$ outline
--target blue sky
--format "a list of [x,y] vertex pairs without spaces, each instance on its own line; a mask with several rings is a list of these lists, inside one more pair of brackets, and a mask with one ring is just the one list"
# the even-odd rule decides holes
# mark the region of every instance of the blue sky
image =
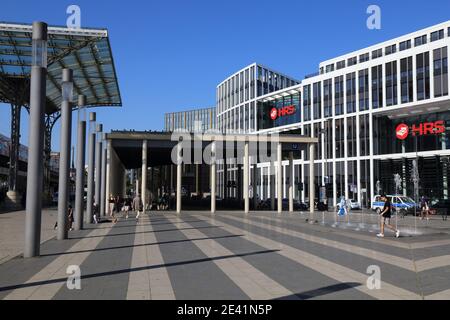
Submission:
[[[107,131],[114,129],[157,130],[163,129],[164,112],[186,110],[214,105],[216,85],[232,73],[253,62],[258,62],[299,79],[310,73],[316,72],[320,61],[324,60],[445,21],[450,19],[450,0],[408,1],[404,0],[382,1],[348,0],[344,1],[256,0],[210,0],[108,1],[22,0],[19,5],[14,1],[3,1],[1,5],[0,21],[30,23],[38,19],[52,25],[65,25],[67,17],[66,9],[71,3],[81,6],[83,27],[104,27],[109,30],[123,101],[123,108],[97,108],[99,122],[103,123]],[[382,30],[370,30],[366,27],[367,7],[372,4],[380,5],[382,12]],[[0,133],[10,135],[10,106],[0,104]],[[22,143],[26,144],[28,139],[28,115],[24,111],[22,119]],[[57,124],[53,137],[53,150],[59,150],[59,127]]]

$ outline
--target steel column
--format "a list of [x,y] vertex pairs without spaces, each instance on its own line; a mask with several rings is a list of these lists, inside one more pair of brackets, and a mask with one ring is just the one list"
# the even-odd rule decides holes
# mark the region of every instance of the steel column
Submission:
[[[46,79],[47,71],[45,67],[34,64],[31,69],[30,100],[29,148],[27,178],[26,218],[25,233],[25,241],[24,258],[39,256],[40,252],[40,239],[42,206],[43,172],[43,155],[42,153],[44,141],[44,118],[46,94]],[[33,33],[32,37],[34,41],[47,41],[47,24],[40,22],[35,22],[33,25]]]
[[96,135],[95,130],[93,127],[95,123],[96,119],[96,113],[92,112],[90,115],[90,124],[88,148],[88,180],[87,203],[86,218],[85,222],[90,225],[93,221],[93,209],[94,195],[94,181],[95,151]]
[[[60,147],[59,175],[58,208],[58,225],[57,240],[64,240],[68,238],[68,202],[70,201],[69,196],[69,184],[71,143],[72,123],[72,108],[71,104],[72,94],[72,88],[67,93],[63,93],[63,99],[61,107],[61,124]],[[70,69],[62,69],[62,86],[64,91],[66,85],[73,85],[73,71]]]
[[[84,197],[85,175],[85,165],[86,143],[86,122],[84,118],[81,118],[78,124],[77,153],[76,174],[76,193],[74,217],[74,229],[78,231],[83,228],[84,206]],[[78,98],[78,108],[79,110],[84,108],[86,99],[84,95],[80,95]]]

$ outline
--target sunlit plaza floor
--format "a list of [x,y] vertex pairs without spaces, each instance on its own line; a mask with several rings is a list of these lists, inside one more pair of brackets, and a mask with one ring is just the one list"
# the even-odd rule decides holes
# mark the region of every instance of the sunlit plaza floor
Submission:
[[[369,213],[353,213],[347,218],[339,218],[333,213],[315,213],[312,218],[308,213],[280,214],[269,212],[257,212],[246,215],[238,212],[218,212],[215,216],[206,212],[158,213],[142,216],[138,222],[133,217],[122,219],[115,225],[108,222],[88,226],[85,230],[71,233],[68,241],[56,241],[52,229],[56,212],[47,212],[43,228],[45,235],[40,258],[24,259],[19,255],[12,259],[13,250],[0,261],[0,299],[118,299],[188,300],[245,299],[259,300],[282,299],[296,300],[311,299],[450,299],[450,223],[437,216],[427,222],[408,217],[404,219],[392,219],[392,223],[398,225],[403,235],[398,240],[387,230],[385,239],[378,239],[375,235],[378,230],[378,217]],[[68,266],[79,266],[81,273],[81,289],[70,290],[67,285]],[[22,226],[20,213],[15,213],[0,221],[3,230],[7,233],[13,231],[9,224],[20,234]],[[370,275],[367,270],[374,266],[380,269],[381,288],[371,288],[367,283]],[[9,245],[3,243],[2,252]]]

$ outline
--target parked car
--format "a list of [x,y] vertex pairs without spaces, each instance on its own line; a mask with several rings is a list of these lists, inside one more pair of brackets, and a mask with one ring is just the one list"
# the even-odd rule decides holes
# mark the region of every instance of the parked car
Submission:
[[[347,204],[348,206],[349,204],[350,209],[353,210],[360,210],[362,208],[360,203],[358,201],[354,200],[349,200]],[[336,206],[336,208],[339,208],[340,207],[340,203],[339,202]],[[384,204],[383,205],[384,207]]]
[[[404,216],[410,214],[414,215],[418,206],[416,202],[409,197],[401,195],[397,195],[395,196],[391,195],[387,195],[387,197],[390,201],[394,209],[398,210],[400,214]],[[376,195],[372,204],[372,210],[376,211],[377,214],[381,214],[385,204],[385,202],[381,200],[381,195]]]
[[450,213],[450,200],[448,199],[440,199],[442,200],[435,201],[431,203],[430,209],[431,213],[437,215],[441,215],[445,221]]

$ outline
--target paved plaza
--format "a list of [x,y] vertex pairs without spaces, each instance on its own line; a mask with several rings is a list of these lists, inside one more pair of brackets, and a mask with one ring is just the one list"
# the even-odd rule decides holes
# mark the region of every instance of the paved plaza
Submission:
[[[386,239],[376,239],[374,225],[377,216],[355,214],[348,220],[336,221],[334,214],[315,214],[316,224],[312,225],[306,222],[308,214],[253,213],[248,215],[236,212],[221,212],[215,215],[203,212],[185,212],[179,216],[171,212],[146,215],[137,222],[133,219],[121,220],[115,226],[108,222],[90,226],[79,232],[71,232],[68,241],[57,241],[53,238],[43,243],[40,258],[24,259],[19,256],[11,259],[3,253],[3,261],[0,265],[0,299],[11,300],[22,299],[93,300],[102,299],[113,300],[134,299],[170,300],[174,299],[189,300],[243,299],[262,300],[280,299],[293,300],[316,299],[362,300],[375,299],[450,299],[450,224],[435,216],[430,222],[416,221],[410,217],[399,222],[399,226],[407,232],[398,240],[388,233]],[[66,268],[73,265],[79,266],[81,271],[81,290],[68,290]],[[378,266],[381,271],[381,288],[372,290],[367,287],[369,266]],[[3,228],[15,218],[1,215]],[[46,229],[53,223],[50,216],[42,220]],[[15,233],[20,233],[17,222]]]

